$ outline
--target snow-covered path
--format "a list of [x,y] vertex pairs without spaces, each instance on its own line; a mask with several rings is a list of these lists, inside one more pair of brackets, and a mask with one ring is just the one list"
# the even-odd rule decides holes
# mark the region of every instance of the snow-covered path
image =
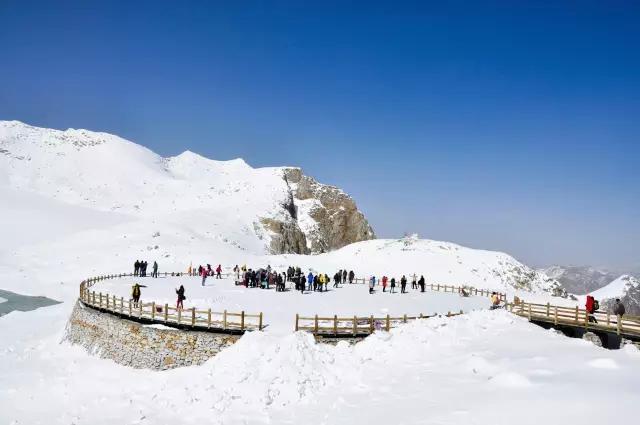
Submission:
[[405,314],[412,315],[454,312],[489,308],[490,301],[484,297],[462,297],[457,294],[437,292],[428,290],[423,293],[408,288],[409,293],[401,294],[398,286],[395,293],[383,292],[380,286],[372,296],[368,292],[368,286],[363,284],[346,284],[334,289],[330,283],[328,292],[307,292],[303,294],[292,289],[285,292],[277,292],[273,289],[267,290],[234,285],[234,279],[222,279],[208,278],[203,288],[200,277],[184,277],[135,278],[131,277],[101,281],[95,284],[91,290],[129,299],[132,285],[137,282],[143,285],[141,299],[145,302],[155,301],[161,305],[166,303],[173,306],[175,302],[175,289],[182,284],[185,288],[186,297],[185,308],[210,309],[216,311],[245,312],[251,314],[263,312],[267,332],[276,332],[283,335],[291,332],[294,328],[294,318],[297,313],[306,316],[319,315],[333,317],[334,314],[342,317],[365,316],[373,315],[379,317],[388,314],[395,317]]

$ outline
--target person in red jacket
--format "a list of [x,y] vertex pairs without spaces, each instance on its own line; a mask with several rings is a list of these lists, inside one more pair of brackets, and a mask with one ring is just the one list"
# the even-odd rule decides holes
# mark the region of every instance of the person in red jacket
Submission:
[[382,280],[383,292],[386,292],[387,283],[388,279],[386,276],[383,276]]
[[217,279],[221,279],[221,274],[222,268],[220,264],[219,264],[216,269],[216,277]]
[[589,295],[588,295],[586,299],[586,303],[585,306],[588,316],[588,318],[589,322],[593,322],[597,323],[597,319],[593,315],[598,308],[598,303],[594,298],[593,296]]

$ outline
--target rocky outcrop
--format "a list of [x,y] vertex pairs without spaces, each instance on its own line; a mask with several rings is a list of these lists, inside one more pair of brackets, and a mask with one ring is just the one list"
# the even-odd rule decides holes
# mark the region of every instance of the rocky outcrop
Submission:
[[155,325],[144,325],[84,306],[77,302],[67,325],[64,339],[73,344],[81,345],[90,353],[128,367],[162,370],[201,364],[238,340],[240,336],[234,335],[182,330]]
[[284,172],[284,178],[290,190],[294,208],[288,208],[292,213],[292,218],[296,220],[298,226],[305,235],[308,250],[313,253],[321,253],[337,249],[352,243],[375,238],[375,234],[365,217],[358,209],[352,198],[338,188],[318,183],[315,179],[303,174],[301,168],[286,168]]
[[307,245],[306,235],[300,229],[295,220],[280,221],[270,218],[261,218],[261,223],[271,234],[270,251],[277,254],[282,253],[289,253],[308,254],[310,250]]

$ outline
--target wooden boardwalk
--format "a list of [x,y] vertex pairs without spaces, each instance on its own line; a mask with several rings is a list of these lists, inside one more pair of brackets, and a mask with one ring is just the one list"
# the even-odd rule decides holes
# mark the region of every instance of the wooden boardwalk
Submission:
[[599,312],[589,315],[586,310],[578,307],[568,307],[545,304],[526,303],[522,302],[517,304],[513,303],[506,303],[505,308],[512,313],[527,318],[533,322],[542,322],[554,325],[578,328],[588,331],[598,331],[612,333],[628,339],[636,340],[640,340],[640,317],[624,315],[623,317],[618,316],[605,312]]
[[187,309],[179,309],[167,304],[161,304],[151,301],[134,303],[131,299],[126,299],[109,294],[90,290],[91,286],[97,282],[104,280],[113,279],[131,276],[131,274],[115,274],[90,278],[81,282],[79,300],[83,305],[113,314],[131,320],[147,323],[152,323],[181,328],[195,330],[230,333],[243,333],[247,331],[264,329],[263,314],[248,314],[243,311],[238,313],[225,310],[221,312],[212,311],[211,309],[199,310],[194,307]]

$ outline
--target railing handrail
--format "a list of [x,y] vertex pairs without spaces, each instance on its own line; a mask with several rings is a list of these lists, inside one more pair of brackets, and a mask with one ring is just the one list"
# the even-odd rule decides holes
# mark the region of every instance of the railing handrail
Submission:
[[[197,330],[218,330],[231,332],[257,330],[263,330],[263,313],[249,314],[243,311],[239,313],[226,311],[217,312],[210,309],[200,310],[195,307],[183,308],[172,307],[167,303],[157,303],[153,301],[147,301],[139,300],[135,302],[130,298],[125,302],[124,297],[88,290],[97,282],[114,278],[133,277],[133,273],[120,273],[103,275],[89,278],[81,282],[79,300],[84,305],[131,319],[141,321],[173,326],[187,327]],[[259,319],[257,324],[247,323],[245,319]],[[239,322],[229,319],[240,317]],[[168,276],[170,272],[164,272],[163,275]],[[215,316],[222,316],[218,321]]]

